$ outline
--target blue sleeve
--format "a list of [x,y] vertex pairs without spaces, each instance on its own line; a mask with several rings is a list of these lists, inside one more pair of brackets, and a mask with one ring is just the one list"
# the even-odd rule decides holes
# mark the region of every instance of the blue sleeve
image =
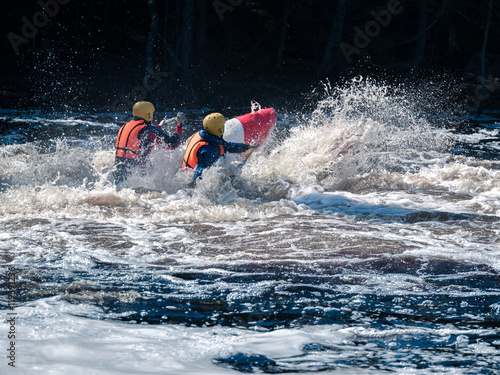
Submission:
[[204,146],[199,149],[198,154],[198,164],[195,170],[195,174],[194,178],[196,179],[201,176],[204,169],[209,167],[216,163],[220,156],[218,148],[208,146]]
[[224,141],[223,143],[224,149],[225,152],[234,153],[241,153],[247,151],[250,147],[249,145],[241,143],[228,142]]

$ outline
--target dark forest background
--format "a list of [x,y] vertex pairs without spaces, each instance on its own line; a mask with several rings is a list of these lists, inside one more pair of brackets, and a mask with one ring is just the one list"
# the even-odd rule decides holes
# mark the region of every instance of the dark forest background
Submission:
[[0,95],[2,107],[12,108],[57,107],[64,106],[100,110],[127,110],[135,100],[148,99],[161,106],[219,107],[248,105],[252,98],[267,106],[299,106],[314,89],[327,79],[334,85],[360,74],[399,83],[424,84],[429,80],[445,80],[459,87],[471,108],[500,108],[500,5],[498,0],[380,0],[205,0],[45,0],[37,1],[17,0],[3,3],[1,18],[2,44]]

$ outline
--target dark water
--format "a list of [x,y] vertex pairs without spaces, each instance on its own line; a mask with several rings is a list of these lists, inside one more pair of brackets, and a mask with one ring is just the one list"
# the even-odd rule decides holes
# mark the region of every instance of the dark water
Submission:
[[[9,367],[7,357],[0,365],[3,371],[31,374],[116,374],[334,373],[345,374],[432,374],[500,374],[500,206],[499,119],[494,116],[430,119],[415,113],[371,84],[319,104],[315,113],[295,116],[279,114],[278,134],[250,160],[240,174],[229,179],[224,168],[215,167],[195,190],[186,187],[186,180],[175,166],[182,156],[182,148],[161,156],[148,173],[118,189],[108,178],[113,164],[113,140],[121,119],[99,114],[89,116],[3,111],[0,153],[1,206],[0,257],[2,276],[3,351],[7,349],[9,306],[16,312],[16,368]],[[362,100],[371,110],[353,117],[347,100]],[[393,120],[407,113],[406,126]],[[8,283],[8,271],[16,272],[15,282]],[[15,305],[9,304],[9,295],[15,296]]]

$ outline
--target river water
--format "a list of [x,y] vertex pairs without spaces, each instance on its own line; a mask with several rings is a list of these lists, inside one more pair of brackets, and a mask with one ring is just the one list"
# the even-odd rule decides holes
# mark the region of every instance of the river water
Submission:
[[[421,95],[359,79],[324,96],[309,114],[279,114],[277,127],[268,141],[239,172],[229,161],[211,168],[195,189],[188,188],[190,175],[179,170],[184,145],[173,151],[156,151],[145,174],[134,174],[124,186],[115,186],[111,180],[115,136],[127,114],[85,113],[70,110],[50,111],[0,110],[0,259],[2,276],[1,307],[1,374],[227,374],[252,373],[417,374],[498,374],[500,368],[500,112],[477,116],[444,116],[422,111],[422,102],[433,103],[433,93]],[[207,110],[187,111],[193,132]]]

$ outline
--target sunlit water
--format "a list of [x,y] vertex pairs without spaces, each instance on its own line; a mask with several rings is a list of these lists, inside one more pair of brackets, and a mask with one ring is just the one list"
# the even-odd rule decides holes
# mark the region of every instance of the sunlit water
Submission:
[[[500,373],[500,124],[496,116],[438,118],[419,111],[418,103],[427,98],[360,79],[327,94],[311,114],[280,114],[275,133],[239,172],[230,162],[210,169],[195,189],[188,188],[191,175],[179,170],[184,149],[154,153],[151,167],[144,174],[136,173],[121,188],[111,182],[115,136],[126,115],[39,112],[1,110],[0,153],[0,258],[2,273],[2,354],[0,373],[41,374],[220,374],[251,373],[426,374],[430,373],[491,374]],[[9,357],[10,313],[15,313],[15,363]],[[193,111],[191,132],[198,126],[202,111]]]

